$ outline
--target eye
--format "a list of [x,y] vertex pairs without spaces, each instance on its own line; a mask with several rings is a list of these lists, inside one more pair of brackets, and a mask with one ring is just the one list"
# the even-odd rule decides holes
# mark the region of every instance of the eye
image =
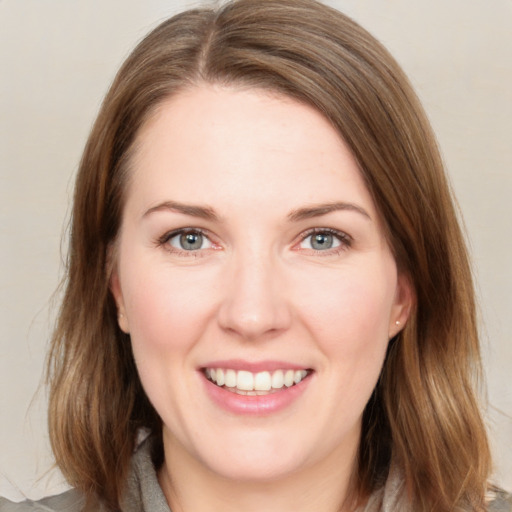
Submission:
[[187,252],[202,250],[211,248],[213,244],[205,234],[198,230],[189,229],[191,230],[183,230],[176,232],[170,233],[164,237],[163,243],[170,245],[171,247],[180,251],[189,251]]
[[333,249],[339,249],[350,246],[350,236],[336,230],[328,229],[316,229],[306,234],[300,243],[298,248],[317,251],[327,251]]

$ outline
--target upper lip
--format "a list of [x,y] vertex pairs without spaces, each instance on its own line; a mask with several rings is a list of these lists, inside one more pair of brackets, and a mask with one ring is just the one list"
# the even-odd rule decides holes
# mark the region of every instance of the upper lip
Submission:
[[272,360],[252,361],[248,361],[240,359],[230,359],[228,360],[218,360],[209,362],[201,366],[201,369],[212,368],[234,369],[238,371],[243,370],[255,373],[266,371],[272,372],[280,369],[283,370],[298,370],[309,369],[308,366],[298,364],[285,361]]

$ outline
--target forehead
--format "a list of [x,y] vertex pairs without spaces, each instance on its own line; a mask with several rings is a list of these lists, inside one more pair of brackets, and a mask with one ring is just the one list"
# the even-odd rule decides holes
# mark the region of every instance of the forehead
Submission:
[[147,202],[172,199],[208,203],[216,202],[220,209],[233,205],[247,206],[255,202],[260,207],[286,205],[293,208],[293,197],[298,203],[317,202],[330,202],[356,199],[373,213],[374,207],[355,160],[347,146],[325,117],[311,107],[289,98],[259,90],[205,85],[186,90],[164,101],[142,128],[137,139],[128,198]]

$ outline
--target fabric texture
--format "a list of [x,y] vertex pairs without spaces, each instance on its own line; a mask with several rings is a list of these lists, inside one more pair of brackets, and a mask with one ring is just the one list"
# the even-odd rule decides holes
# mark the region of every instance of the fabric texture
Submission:
[[[157,478],[156,472],[151,457],[151,439],[145,439],[138,448],[133,456],[131,469],[125,493],[121,504],[123,512],[171,512]],[[71,490],[62,494],[36,501],[27,500],[20,503],[15,503],[0,497],[0,512],[102,512],[102,508],[96,506],[85,510],[85,502],[82,496],[76,490]],[[385,486],[373,494],[368,502],[359,512],[412,512],[403,496],[403,482],[397,469],[392,469]],[[496,490],[489,494],[489,512],[512,512],[512,496],[500,490]]]

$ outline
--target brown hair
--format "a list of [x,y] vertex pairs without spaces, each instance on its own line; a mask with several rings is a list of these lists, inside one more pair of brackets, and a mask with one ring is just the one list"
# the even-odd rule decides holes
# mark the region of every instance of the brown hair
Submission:
[[125,184],[134,142],[141,126],[163,99],[191,85],[203,83],[233,84],[275,91],[315,107],[328,119],[350,147],[385,224],[388,238],[400,270],[409,276],[415,292],[415,308],[404,330],[391,341],[380,380],[364,413],[355,492],[362,500],[385,481],[392,459],[401,470],[413,511],[448,511],[459,505],[471,510],[483,510],[490,460],[488,444],[474,390],[481,370],[472,279],[466,249],[433,133],[409,82],[388,52],[369,34],[346,16],[312,0],[237,0],[217,9],[193,9],[165,21],[143,40],[124,63],[107,94],[84,151],[76,183],[66,290],[48,361],[50,392],[50,437],[58,465],[71,484],[105,502],[112,509],[117,509],[139,427],[149,427],[158,439],[162,424],[143,392],[133,360],[129,339],[117,326],[115,305],[109,290],[109,252],[121,222]]

